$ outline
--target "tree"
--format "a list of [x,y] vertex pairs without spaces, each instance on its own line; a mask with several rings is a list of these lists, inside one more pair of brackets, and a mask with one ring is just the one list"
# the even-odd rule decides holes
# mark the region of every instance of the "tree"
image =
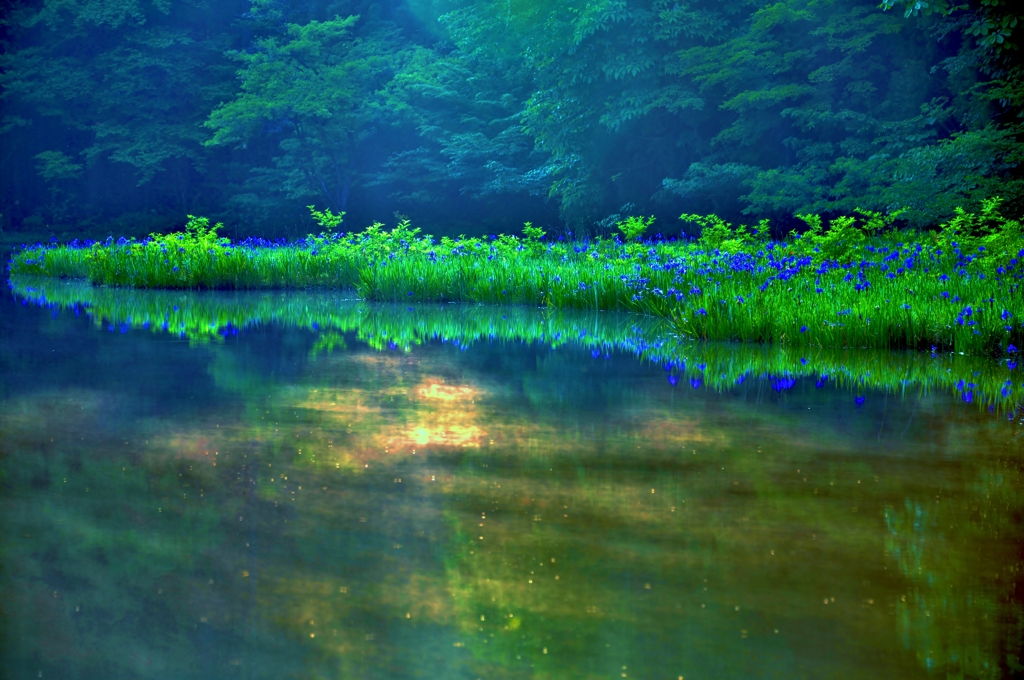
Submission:
[[276,193],[288,199],[322,201],[335,210],[345,210],[354,177],[358,174],[358,151],[373,136],[374,92],[389,79],[394,63],[403,54],[394,33],[383,28],[358,38],[352,35],[360,17],[350,16],[302,24],[286,24],[282,34],[256,39],[250,49],[231,52],[231,57],[241,65],[238,75],[241,90],[234,98],[214,108],[205,125],[214,133],[205,143],[210,147],[228,145],[246,151],[250,142],[271,141],[277,145],[266,154],[270,163],[253,168],[246,186],[251,191],[235,198],[236,203],[250,200],[260,193]]
[[[82,0],[69,0],[15,8],[9,15],[9,34],[15,41],[0,59],[2,95],[6,108],[2,131],[14,142],[14,162],[22,164],[41,153],[60,153],[82,169],[78,183],[62,182],[67,199],[76,203],[78,218],[114,203],[121,211],[132,205],[184,213],[194,210],[203,193],[203,175],[210,156],[203,151],[201,122],[217,98],[227,95],[227,62],[222,55],[231,39],[222,29],[240,3],[222,3],[214,10],[200,0],[161,1],[127,0],[99,3]],[[38,203],[52,189],[51,162],[39,163],[41,183],[18,190],[28,194],[26,203]],[[139,187],[139,191],[126,196],[125,185]]]

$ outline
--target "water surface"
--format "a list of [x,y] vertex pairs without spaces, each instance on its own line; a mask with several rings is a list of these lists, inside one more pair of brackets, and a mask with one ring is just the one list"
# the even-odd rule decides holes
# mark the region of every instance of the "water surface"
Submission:
[[818,678],[1011,677],[1021,669],[1022,426],[1018,410],[1020,373],[981,359],[853,352],[802,357],[771,348],[677,346],[651,319],[490,308],[368,306],[340,295],[136,293],[51,284],[47,290],[23,286],[0,302],[0,601],[3,605],[0,675],[13,678]]

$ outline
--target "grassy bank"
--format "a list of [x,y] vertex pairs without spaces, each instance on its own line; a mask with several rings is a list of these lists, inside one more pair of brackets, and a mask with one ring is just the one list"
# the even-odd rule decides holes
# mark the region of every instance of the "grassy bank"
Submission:
[[220,237],[204,218],[192,218],[185,232],[146,239],[29,247],[15,255],[10,264],[10,274],[84,278],[95,284],[144,288],[351,288],[367,301],[462,302],[641,312],[668,319],[677,332],[690,338],[785,344],[798,347],[918,349],[999,356],[1013,364],[1016,346],[1024,346],[1023,239],[1020,222],[1002,217],[995,199],[978,215],[962,213],[932,234],[891,231],[891,219],[869,212],[824,223],[815,215],[802,216],[809,231],[782,242],[767,240],[767,225],[734,228],[715,217],[682,216],[703,228],[700,240],[641,240],[651,221],[633,217],[619,224],[622,237],[572,242],[545,240],[542,231],[527,224],[521,237],[436,239],[422,236],[405,221],[389,232],[377,224],[360,233],[335,233],[340,216],[313,211],[326,231],[289,244],[249,240],[234,244]]

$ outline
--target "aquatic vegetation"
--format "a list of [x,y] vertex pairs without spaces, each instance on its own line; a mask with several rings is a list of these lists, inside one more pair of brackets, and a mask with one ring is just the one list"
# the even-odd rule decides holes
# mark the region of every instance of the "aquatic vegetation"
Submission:
[[929,353],[781,345],[698,342],[677,335],[669,318],[517,306],[371,303],[341,294],[294,292],[217,292],[145,291],[113,289],[44,278],[15,278],[10,282],[14,292],[26,303],[88,315],[99,330],[124,334],[134,329],[177,335],[195,344],[223,341],[226,337],[271,323],[306,329],[322,336],[313,352],[328,352],[333,345],[343,346],[346,334],[380,351],[409,352],[423,343],[442,341],[464,350],[477,343],[508,342],[546,345],[554,349],[570,345],[589,350],[594,361],[602,361],[616,351],[664,366],[669,384],[727,392],[750,378],[767,378],[779,393],[793,388],[798,380],[813,380],[817,386],[838,385],[860,396],[866,388],[897,394],[943,390],[957,394],[965,401],[1012,417],[1021,407],[1024,377],[1016,368],[1017,346],[1010,344],[1002,358],[933,351]]
[[1000,215],[998,199],[992,199],[979,215],[962,211],[934,236],[913,232],[884,232],[894,217],[861,210],[859,217],[837,217],[826,228],[819,215],[802,215],[810,230],[784,241],[767,241],[768,225],[733,227],[716,216],[682,215],[682,219],[702,225],[700,240],[636,240],[652,220],[632,217],[620,225],[628,239],[542,240],[545,232],[527,223],[523,237],[509,235],[435,240],[403,221],[388,232],[379,222],[358,233],[338,233],[341,216],[313,211],[325,231],[291,244],[250,239],[232,244],[203,218],[191,218],[185,232],[106,242],[39,245],[17,252],[10,264],[10,274],[88,278],[93,284],[151,288],[248,289],[271,288],[352,288],[365,300],[400,302],[457,302],[543,306],[551,308],[634,311],[670,319],[677,333],[695,339],[774,343],[805,347],[915,349],[1001,356],[1009,345],[1024,343],[1024,297],[1021,293],[1024,253],[1020,222]]

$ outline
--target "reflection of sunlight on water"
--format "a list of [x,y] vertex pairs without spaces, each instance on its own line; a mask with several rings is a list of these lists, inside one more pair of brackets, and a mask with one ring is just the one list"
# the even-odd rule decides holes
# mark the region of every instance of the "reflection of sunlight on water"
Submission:
[[429,448],[479,448],[488,434],[480,421],[482,417],[476,407],[484,390],[470,385],[447,385],[442,378],[429,377],[420,379],[410,388],[393,385],[372,390],[360,388],[340,389],[312,389],[291,403],[287,408],[298,407],[317,415],[322,433],[327,437],[332,457],[341,458],[338,462],[363,464],[370,460],[397,455],[412,455]]
[[473,402],[479,391],[467,386],[457,387],[436,383],[432,383],[427,386],[418,388],[417,392],[422,399],[434,399],[448,402],[459,401],[468,401]]
[[458,418],[458,415],[453,414],[439,419],[437,425],[432,427],[421,426],[416,428],[409,433],[409,439],[412,444],[421,447],[431,446],[472,447],[480,447],[480,441],[484,435],[483,431],[475,425],[467,425],[450,422],[454,418]]
[[478,447],[485,433],[475,422],[477,418],[475,403],[482,391],[471,386],[450,386],[429,378],[415,390],[421,400],[425,400],[427,408],[418,410],[420,423],[411,428],[407,436],[411,443],[418,447],[443,446],[463,448]]

